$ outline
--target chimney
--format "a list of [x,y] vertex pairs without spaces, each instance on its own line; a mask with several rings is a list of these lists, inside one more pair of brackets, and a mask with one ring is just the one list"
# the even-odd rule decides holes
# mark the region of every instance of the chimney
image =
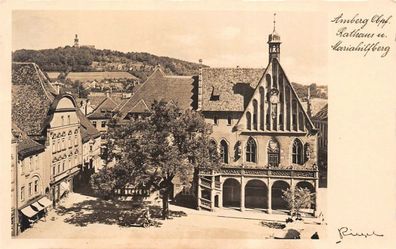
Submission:
[[310,118],[312,117],[311,102],[311,85],[308,86],[307,101],[307,113]]
[[198,83],[198,104],[197,109],[198,111],[202,109],[202,64],[203,60],[201,59],[199,59],[199,64],[200,64],[199,68]]

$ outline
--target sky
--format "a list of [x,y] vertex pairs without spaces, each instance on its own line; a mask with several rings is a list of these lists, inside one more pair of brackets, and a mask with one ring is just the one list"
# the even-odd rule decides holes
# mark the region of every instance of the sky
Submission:
[[[73,44],[74,35],[78,34],[80,41],[80,45],[95,45],[96,48],[116,50],[126,52],[146,52],[161,56],[167,56],[193,62],[203,59],[203,63],[212,67],[251,67],[256,68],[265,67],[268,62],[268,35],[273,31],[273,12],[253,11],[145,11],[100,11],[96,10],[74,11],[60,11],[48,10],[44,11],[24,10],[13,11],[12,20],[12,49],[41,49],[61,47]],[[276,14],[276,31],[281,35],[281,63],[290,81],[306,84],[314,83],[327,85],[327,54],[328,50],[327,31],[327,15],[319,12],[281,12]]]

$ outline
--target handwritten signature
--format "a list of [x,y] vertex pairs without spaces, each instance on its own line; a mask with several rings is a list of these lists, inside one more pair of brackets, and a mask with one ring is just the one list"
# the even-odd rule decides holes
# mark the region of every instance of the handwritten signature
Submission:
[[337,244],[341,242],[344,238],[345,237],[349,236],[356,237],[362,237],[367,238],[373,236],[381,237],[385,236],[383,234],[379,234],[374,231],[370,233],[354,232],[351,231],[353,230],[347,227],[341,227],[337,229],[339,234],[340,240],[336,242]]

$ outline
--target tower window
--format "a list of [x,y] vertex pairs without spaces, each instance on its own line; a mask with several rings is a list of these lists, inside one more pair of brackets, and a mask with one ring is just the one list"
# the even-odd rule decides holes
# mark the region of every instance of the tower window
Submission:
[[213,119],[214,124],[217,125],[218,125],[218,117],[216,116],[214,116]]

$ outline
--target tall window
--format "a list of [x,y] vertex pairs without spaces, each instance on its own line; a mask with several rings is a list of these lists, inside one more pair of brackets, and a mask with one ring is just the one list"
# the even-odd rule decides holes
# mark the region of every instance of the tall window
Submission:
[[38,180],[35,180],[34,183],[34,192],[37,193],[38,193]]
[[264,130],[264,103],[265,99],[264,92],[264,88],[262,87],[261,86],[259,90],[260,92],[260,129],[263,130]]
[[28,186],[29,186],[29,196],[33,195],[32,194],[32,182],[30,182]]
[[228,143],[227,145],[226,141],[222,140],[220,143],[220,156],[222,160],[222,162],[228,164]]
[[254,99],[253,102],[253,129],[256,130],[258,129],[258,103],[256,99]]
[[279,166],[280,160],[279,161],[280,156],[279,154],[280,150],[279,148],[279,144],[273,137],[269,142],[267,150],[268,160],[268,165],[274,167],[275,167]]
[[70,124],[70,115],[67,116],[67,121],[68,123],[66,124]]
[[249,139],[246,146],[246,161],[249,162],[256,162],[256,151],[257,147],[255,141],[251,138],[249,138]]
[[249,112],[247,112],[246,115],[247,129],[250,130],[251,130],[251,113]]
[[295,139],[293,143],[292,154],[292,162],[295,164],[303,164],[303,146],[300,140],[299,139]]
[[64,116],[61,116],[61,125],[64,126]]
[[104,128],[106,127],[106,121],[102,121],[101,123],[101,127]]
[[93,126],[96,128],[97,121],[96,123],[96,121],[92,121]]
[[23,186],[21,187],[21,191],[20,195],[21,197],[20,196],[21,201],[24,201],[25,197],[25,187]]

